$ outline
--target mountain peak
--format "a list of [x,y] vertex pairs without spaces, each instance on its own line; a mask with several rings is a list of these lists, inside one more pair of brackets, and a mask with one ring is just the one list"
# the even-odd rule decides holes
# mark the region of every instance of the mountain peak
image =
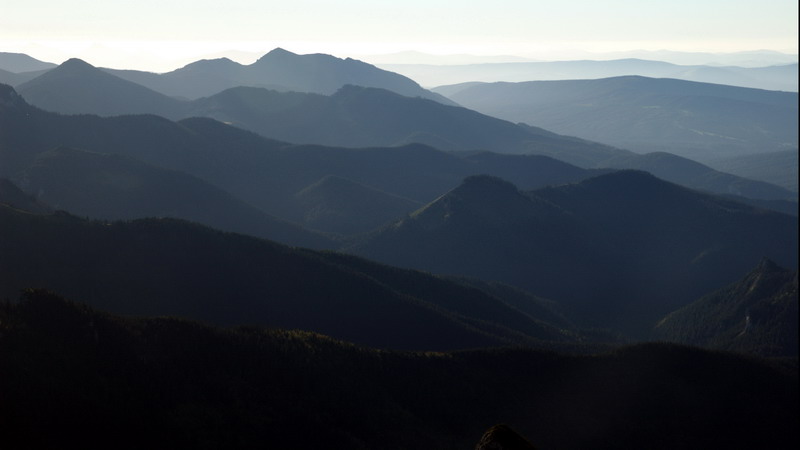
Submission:
[[279,47],[277,47],[266,54],[257,60],[256,63],[258,63],[269,60],[269,59],[284,58],[299,56],[299,55]]
[[61,68],[96,68],[85,61],[78,58],[70,58],[59,66]]
[[771,272],[783,270],[783,269],[770,259],[766,257],[763,257],[754,271],[757,272]]
[[495,222],[498,217],[503,217],[511,212],[519,217],[530,215],[533,203],[519,191],[515,185],[497,177],[486,175],[468,176],[461,184],[443,196],[414,213],[413,216],[423,220],[433,219],[436,223],[443,217],[468,217],[470,221],[480,218],[481,221]]

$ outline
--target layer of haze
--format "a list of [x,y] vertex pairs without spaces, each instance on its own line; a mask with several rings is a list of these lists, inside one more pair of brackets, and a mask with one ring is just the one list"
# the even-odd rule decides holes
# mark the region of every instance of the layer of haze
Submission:
[[257,0],[196,0],[191,2],[156,0],[40,0],[33,2],[4,1],[0,18],[0,51],[27,53],[37,58],[58,63],[69,57],[79,56],[96,65],[159,71],[170,70],[199,58],[227,55],[242,62],[250,62],[259,55],[279,46],[298,53],[318,52],[344,56],[383,54],[412,50],[435,54],[511,55],[540,59],[569,59],[593,53],[626,51],[636,49],[699,52],[731,52],[764,49],[796,54],[798,43],[798,4],[796,0],[654,0],[645,2],[638,0],[575,0],[564,2],[524,0],[464,0],[457,2],[438,0],[345,0],[338,2],[318,0],[267,1]]

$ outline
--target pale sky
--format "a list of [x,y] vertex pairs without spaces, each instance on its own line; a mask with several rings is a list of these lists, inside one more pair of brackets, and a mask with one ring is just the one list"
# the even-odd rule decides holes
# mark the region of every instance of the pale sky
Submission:
[[796,54],[798,50],[798,0],[589,0],[540,1],[534,0],[333,0],[203,0],[181,1],[159,0],[0,0],[0,51],[26,53],[43,60],[59,63],[70,57],[80,57],[97,66],[160,71],[171,70],[202,57],[215,56],[231,50],[250,53],[229,53],[242,63],[279,46],[297,53],[329,53],[340,57],[390,53],[409,50],[438,54],[514,55],[542,59],[565,59],[574,51],[605,52],[643,49],[703,52],[730,52],[764,49]]

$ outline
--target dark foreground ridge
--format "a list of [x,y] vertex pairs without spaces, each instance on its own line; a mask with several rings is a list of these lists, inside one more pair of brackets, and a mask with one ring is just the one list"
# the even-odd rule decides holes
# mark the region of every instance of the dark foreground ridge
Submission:
[[[796,368],[777,366],[774,362],[674,345],[655,344],[627,347],[612,353],[580,357],[538,351],[503,349],[448,353],[379,352],[308,332],[244,327],[223,330],[173,318],[124,318],[99,312],[44,291],[27,291],[17,303],[0,303],[0,420],[5,449],[73,447],[88,449],[157,447],[168,448],[398,449],[470,449],[479,441],[480,432],[493,424],[506,423],[544,449],[627,448],[670,449],[797,448],[798,390]],[[505,446],[517,439],[497,427],[488,438]]]
[[474,450],[536,450],[536,448],[527,440],[518,434],[508,426],[503,424],[499,424],[492,427],[484,434]]

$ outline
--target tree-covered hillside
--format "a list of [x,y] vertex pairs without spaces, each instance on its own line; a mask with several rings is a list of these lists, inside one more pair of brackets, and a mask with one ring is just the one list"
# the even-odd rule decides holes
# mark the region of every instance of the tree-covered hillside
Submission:
[[219,329],[172,318],[124,318],[101,313],[42,291],[27,291],[19,302],[0,304],[0,419],[5,449],[77,446],[88,449],[116,447],[233,448],[271,447],[289,449],[471,449],[489,426],[506,423],[540,448],[568,450],[586,448],[713,449],[744,448],[790,449],[798,445],[796,371],[767,361],[673,345],[639,345],[596,356],[573,357],[530,350],[485,350],[451,353],[399,353],[366,349],[308,332],[245,327]]

